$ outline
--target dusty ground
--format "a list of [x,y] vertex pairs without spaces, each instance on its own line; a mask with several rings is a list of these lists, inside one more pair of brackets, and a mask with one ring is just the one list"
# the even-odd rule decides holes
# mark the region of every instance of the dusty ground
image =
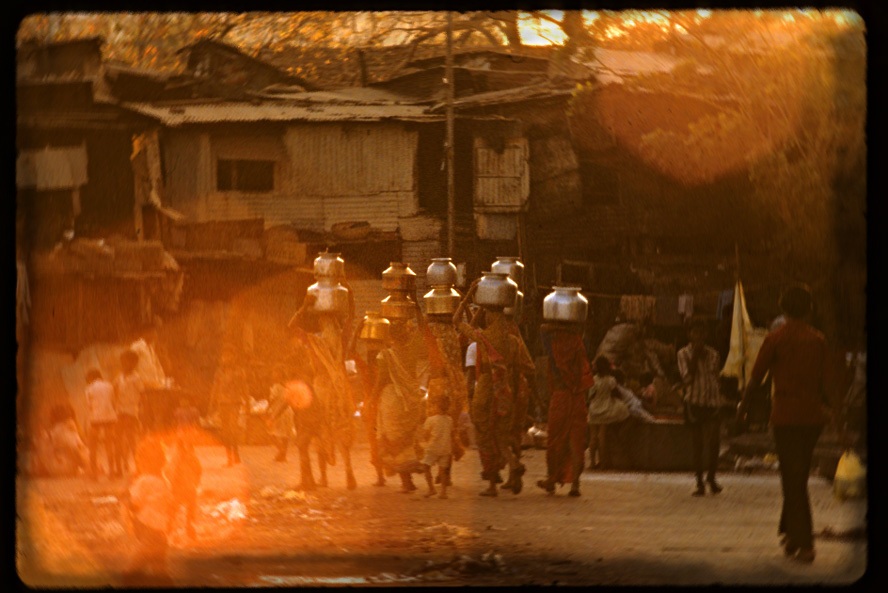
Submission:
[[[517,496],[505,491],[493,499],[480,497],[479,464],[475,450],[455,465],[450,499],[424,498],[424,488],[407,496],[398,492],[396,481],[375,488],[365,444],[353,452],[359,488],[349,493],[341,467],[332,468],[329,487],[308,493],[293,490],[299,479],[294,449],[287,463],[273,463],[271,447],[243,447],[243,465],[225,469],[222,447],[199,447],[204,470],[196,541],[188,541],[181,529],[172,536],[171,572],[177,586],[407,585],[558,584],[849,584],[862,577],[867,569],[867,536],[835,536],[865,529],[866,499],[836,501],[825,479],[811,477],[818,556],[813,566],[800,566],[783,558],[775,535],[781,492],[777,472],[731,473],[720,478],[726,490],[719,496],[691,497],[693,478],[685,474],[584,473],[582,498],[567,497],[567,487],[550,497],[532,484],[544,474],[544,450],[526,449],[525,490]],[[125,486],[123,480],[35,479],[20,477],[17,482],[17,554],[19,575],[28,585],[119,585],[119,573],[132,551],[131,539],[121,522],[116,498]],[[243,504],[244,518],[221,513],[233,498]]]

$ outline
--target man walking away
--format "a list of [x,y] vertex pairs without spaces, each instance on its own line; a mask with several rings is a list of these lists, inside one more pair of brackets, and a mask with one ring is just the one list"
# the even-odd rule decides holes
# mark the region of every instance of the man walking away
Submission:
[[787,319],[784,324],[767,335],[757,356],[749,383],[737,408],[738,420],[744,421],[748,410],[751,390],[761,383],[766,373],[771,373],[774,389],[770,418],[779,464],[783,501],[778,531],[786,555],[799,562],[812,563],[815,557],[810,501],[807,487],[815,445],[826,422],[837,407],[835,395],[831,390],[835,385],[824,335],[805,321],[812,308],[812,297],[807,287],[799,285],[788,288],[781,297],[780,305]]

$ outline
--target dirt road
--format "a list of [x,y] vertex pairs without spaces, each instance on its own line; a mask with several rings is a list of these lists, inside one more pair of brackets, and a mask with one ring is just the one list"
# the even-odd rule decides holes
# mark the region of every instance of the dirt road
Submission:
[[[332,467],[329,487],[305,493],[293,489],[300,479],[294,450],[288,463],[274,463],[272,447],[243,447],[241,465],[225,469],[222,447],[199,447],[198,452],[204,466],[196,540],[187,540],[181,527],[171,537],[170,570],[179,586],[417,585],[552,584],[845,584],[854,582],[866,572],[865,500],[836,501],[823,478],[810,478],[818,555],[814,565],[797,565],[783,557],[775,536],[780,500],[779,478],[775,472],[723,475],[724,493],[699,499],[691,497],[693,477],[682,474],[584,473],[581,498],[567,497],[567,486],[550,497],[533,485],[544,473],[544,450],[525,450],[525,489],[517,496],[507,491],[492,499],[481,497],[477,451],[455,464],[450,499],[425,498],[424,487],[409,495],[400,493],[395,479],[384,487],[376,487],[365,444],[354,452],[359,489],[348,492],[342,467]],[[120,520],[119,497],[125,481],[18,478],[17,558],[20,577],[30,585],[119,585],[119,574],[133,549],[131,539]]]

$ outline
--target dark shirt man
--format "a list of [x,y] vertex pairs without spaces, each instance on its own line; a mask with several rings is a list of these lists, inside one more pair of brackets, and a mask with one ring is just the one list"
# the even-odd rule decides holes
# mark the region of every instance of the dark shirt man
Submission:
[[751,390],[761,383],[766,373],[770,372],[774,386],[770,420],[778,457],[783,493],[783,501],[779,529],[786,555],[798,561],[810,563],[814,558],[811,509],[807,486],[814,448],[824,425],[830,418],[830,390],[833,385],[832,370],[825,337],[804,320],[811,310],[811,295],[806,287],[795,286],[788,289],[781,298],[780,304],[786,318],[785,323],[767,335],[758,354],[749,384],[738,406],[738,419],[744,421],[748,409]]

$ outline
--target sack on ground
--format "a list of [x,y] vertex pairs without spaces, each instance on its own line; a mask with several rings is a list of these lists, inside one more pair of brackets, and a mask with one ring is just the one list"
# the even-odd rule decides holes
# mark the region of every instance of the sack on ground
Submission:
[[843,453],[839,460],[834,478],[834,495],[840,500],[859,497],[864,495],[865,491],[865,487],[866,471],[859,457],[855,452],[848,450]]

